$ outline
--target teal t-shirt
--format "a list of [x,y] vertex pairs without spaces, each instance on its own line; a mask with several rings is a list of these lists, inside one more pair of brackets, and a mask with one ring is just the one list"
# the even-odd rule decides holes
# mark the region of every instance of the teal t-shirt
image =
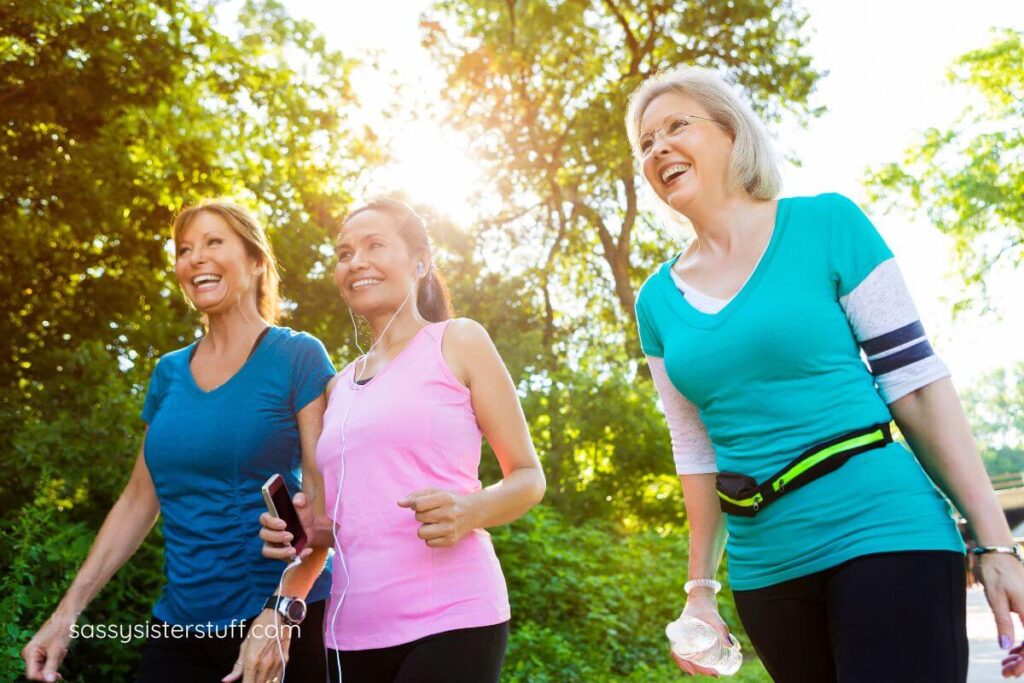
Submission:
[[[152,613],[169,624],[223,624],[256,616],[277,588],[286,564],[262,557],[259,516],[266,508],[260,488],[272,474],[281,473],[292,495],[301,489],[301,449],[296,414],[322,393],[335,371],[321,342],[308,334],[272,326],[242,367],[227,382],[207,392],[194,382],[188,361],[194,344],[162,356],[153,372],[141,417],[149,425],[143,454],[159,499],[164,540],[165,584]],[[329,566],[309,591],[307,603],[325,599],[331,590]]]
[[[892,254],[877,231],[855,204],[839,194],[780,199],[773,233],[762,259],[741,291],[720,312],[708,315],[691,306],[672,281],[670,270],[675,258],[662,265],[641,288],[636,307],[641,343],[646,355],[663,358],[671,383],[696,407],[714,448],[718,470],[744,473],[762,482],[811,446],[848,431],[891,420],[891,414],[876,387],[839,301]],[[949,504],[927,477],[914,455],[897,442],[852,458],[838,470],[789,493],[751,518],[727,515],[730,583],[737,590],[755,589],[820,571],[865,554],[912,550],[964,550]]]

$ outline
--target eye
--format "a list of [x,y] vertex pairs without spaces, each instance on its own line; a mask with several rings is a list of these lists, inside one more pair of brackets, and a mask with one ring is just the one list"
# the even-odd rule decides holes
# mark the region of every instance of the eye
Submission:
[[639,145],[639,149],[642,154],[649,152],[653,145],[653,140],[651,136],[646,136],[640,140]]
[[344,250],[336,253],[336,258],[337,256],[338,261],[347,261],[351,256],[351,252],[348,250]]
[[667,131],[670,135],[679,133],[686,127],[690,124],[685,118],[679,118],[672,121],[669,125]]
[[375,241],[370,244],[371,248],[376,248],[385,246],[383,242],[377,241]]
[[183,256],[189,249],[189,247],[183,246],[178,248],[176,253],[178,257]]
[[211,245],[217,245],[222,243],[223,241],[221,238],[217,237],[213,237],[208,240],[208,244]]

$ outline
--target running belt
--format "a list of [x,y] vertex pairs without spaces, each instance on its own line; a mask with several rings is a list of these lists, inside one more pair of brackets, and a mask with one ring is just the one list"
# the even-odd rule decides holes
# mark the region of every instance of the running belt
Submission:
[[767,506],[788,492],[803,486],[839,468],[855,455],[886,446],[893,441],[890,423],[881,423],[869,427],[847,432],[825,442],[812,446],[774,475],[759,485],[753,477],[733,472],[719,472],[715,481],[721,509],[727,513],[747,517],[753,517]]

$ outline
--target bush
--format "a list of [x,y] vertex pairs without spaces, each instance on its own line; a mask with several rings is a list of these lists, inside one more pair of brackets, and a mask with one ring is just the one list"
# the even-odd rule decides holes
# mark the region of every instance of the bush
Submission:
[[[683,533],[663,536],[651,531],[626,534],[604,519],[573,526],[551,507],[542,504],[516,523],[492,531],[508,584],[512,606],[512,629],[503,678],[510,683],[593,681],[665,681],[680,675],[669,654],[663,627],[677,616],[684,603],[683,587],[688,551]],[[731,595],[727,590],[719,597],[722,616],[736,629],[749,661],[753,651],[738,621]],[[769,681],[759,664],[748,661],[741,673],[740,681]]]

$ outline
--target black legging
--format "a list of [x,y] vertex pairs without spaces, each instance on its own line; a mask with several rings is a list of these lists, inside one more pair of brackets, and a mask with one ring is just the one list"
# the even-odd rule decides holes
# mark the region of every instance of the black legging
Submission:
[[[221,629],[227,637],[150,637],[143,648],[142,659],[135,683],[217,683],[230,672],[239,654],[239,649],[252,620],[248,619],[237,632]],[[323,620],[325,609],[325,599],[308,604],[308,611],[299,631],[291,640],[288,655],[285,683],[321,683],[327,679],[323,643]],[[158,618],[152,623],[163,624]]]
[[962,554],[942,551],[911,551],[869,555],[853,559],[833,568],[757,590],[734,591],[739,616],[761,660],[776,683],[964,683],[968,664],[965,570]]
[[[509,631],[508,621],[497,625],[453,630],[431,635],[411,642],[387,648],[352,651],[340,651],[342,683],[498,683],[505,654]],[[328,657],[331,683],[338,683],[338,650],[329,650]]]

